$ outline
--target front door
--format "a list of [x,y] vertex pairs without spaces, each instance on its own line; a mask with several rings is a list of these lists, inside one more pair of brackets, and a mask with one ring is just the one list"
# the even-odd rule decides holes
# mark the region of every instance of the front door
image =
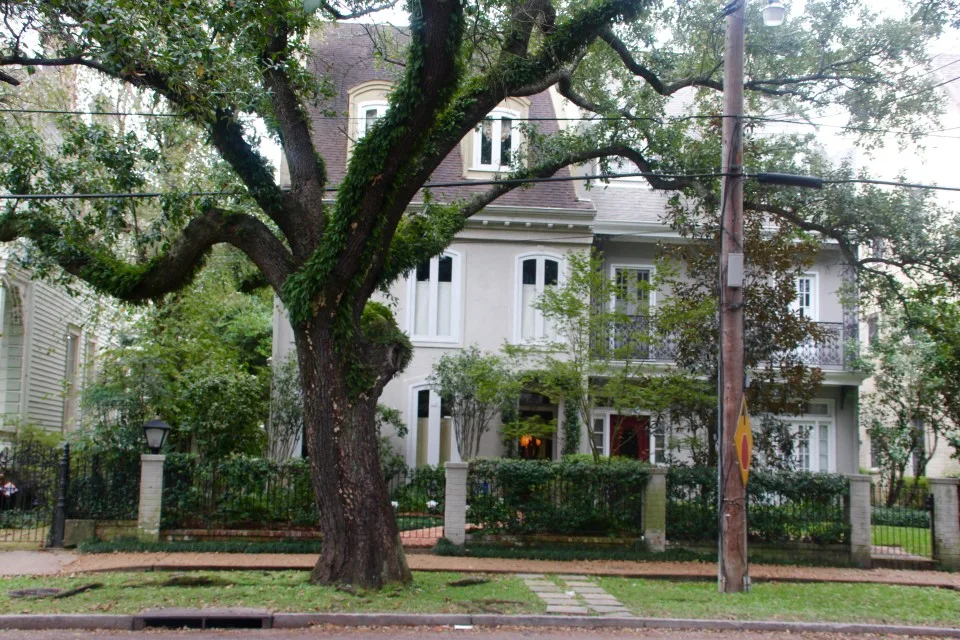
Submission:
[[611,415],[610,419],[612,455],[635,459],[645,462],[649,461],[650,455],[650,446],[649,429],[650,421],[649,416],[629,416]]

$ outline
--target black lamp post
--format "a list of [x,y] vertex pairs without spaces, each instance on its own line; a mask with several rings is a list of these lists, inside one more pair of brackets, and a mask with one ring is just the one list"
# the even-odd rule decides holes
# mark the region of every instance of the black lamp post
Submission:
[[171,427],[166,423],[158,419],[146,423],[143,428],[146,441],[153,454],[159,454],[166,440]]

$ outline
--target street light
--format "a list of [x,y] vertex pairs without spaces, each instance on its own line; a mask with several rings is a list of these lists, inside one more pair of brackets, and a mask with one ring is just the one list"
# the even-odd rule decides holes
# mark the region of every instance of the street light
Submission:
[[143,429],[148,448],[150,448],[153,454],[159,454],[165,442],[171,427],[166,423],[158,419],[149,422],[144,425]]
[[784,21],[786,11],[784,5],[778,0],[769,0],[767,5],[763,10],[762,14],[764,25],[774,27],[782,25]]
[[[723,177],[721,224],[721,244],[718,276],[720,295],[719,315],[720,331],[718,403],[719,438],[718,501],[719,556],[718,587],[721,592],[734,593],[748,590],[746,495],[745,481],[742,476],[735,438],[744,398],[744,335],[743,170],[742,127],[744,104],[744,27],[746,0],[733,0],[728,4],[724,64],[724,99],[721,170]],[[776,0],[771,0],[764,10],[764,23],[773,26],[783,22],[783,5]]]

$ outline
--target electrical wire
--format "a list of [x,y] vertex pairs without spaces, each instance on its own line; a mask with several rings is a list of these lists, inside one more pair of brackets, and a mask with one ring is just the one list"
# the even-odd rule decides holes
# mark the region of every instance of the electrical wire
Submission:
[[[680,180],[684,179],[715,178],[731,176],[741,176],[745,178],[757,178],[760,173],[739,173],[711,172],[684,174],[667,174],[651,172],[627,172],[617,173],[594,174],[579,176],[556,176],[541,178],[520,178],[496,180],[472,180],[426,183],[420,187],[425,189],[512,184],[518,185],[559,182],[615,180],[623,178],[642,177]],[[52,200],[181,197],[241,197],[248,194],[240,192],[210,191],[190,192],[75,193],[0,194],[0,200]],[[822,179],[824,185],[853,184],[867,184],[905,188],[960,192],[960,187],[866,179]],[[328,192],[337,192],[339,187],[334,186],[323,189]]]

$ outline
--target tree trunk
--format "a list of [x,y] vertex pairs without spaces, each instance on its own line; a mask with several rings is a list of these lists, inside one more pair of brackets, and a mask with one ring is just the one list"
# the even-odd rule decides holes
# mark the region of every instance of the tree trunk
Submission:
[[331,335],[327,328],[309,324],[294,330],[304,394],[304,420],[312,479],[320,515],[320,526],[323,537],[321,555],[312,573],[312,583],[337,584],[376,589],[390,583],[411,581],[411,575],[405,559],[393,510],[380,466],[375,421],[375,411],[379,390],[352,399],[344,382],[346,376],[343,363],[333,349]]

